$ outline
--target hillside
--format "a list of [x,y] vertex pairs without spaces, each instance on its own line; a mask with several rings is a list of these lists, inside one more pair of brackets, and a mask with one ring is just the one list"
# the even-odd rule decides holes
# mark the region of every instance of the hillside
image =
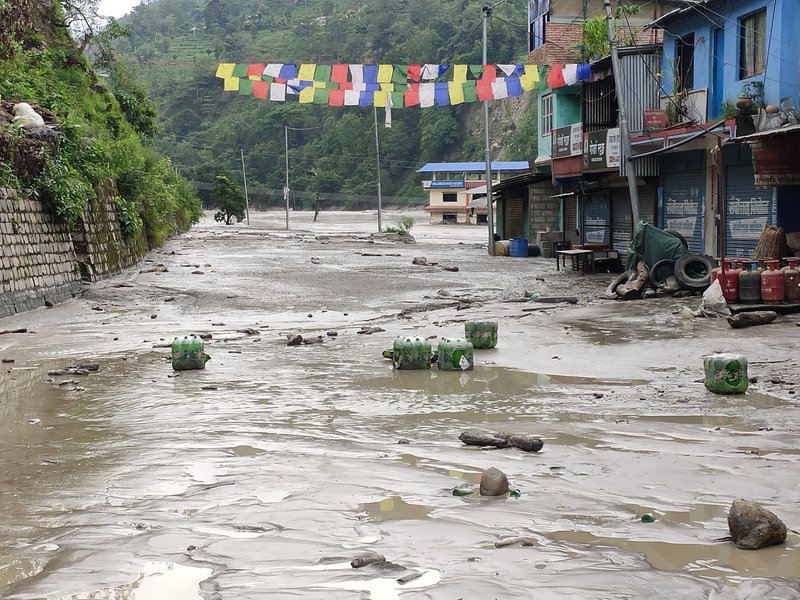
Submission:
[[[0,0],[0,96],[5,101],[0,109],[0,187],[14,189],[42,202],[67,226],[73,227],[97,200],[101,190],[111,190],[125,235],[133,239],[145,238],[150,248],[162,244],[169,236],[187,229],[200,215],[199,201],[189,183],[177,174],[169,160],[156,151],[152,142],[156,115],[154,108],[136,82],[119,70],[112,89],[91,68],[80,46],[71,38],[61,5],[44,0]],[[11,112],[19,101],[31,104],[45,117],[46,128],[22,129],[14,122]]]
[[[285,181],[285,127],[290,127],[288,139],[291,187],[298,190],[352,194],[374,194],[376,186],[374,119],[372,108],[320,106],[270,102],[223,92],[222,82],[214,76],[219,62],[374,63],[457,63],[478,64],[482,63],[482,5],[476,1],[374,0],[271,0],[268,4],[255,0],[158,0],[136,7],[123,21],[132,35],[117,42],[116,50],[149,86],[149,92],[161,112],[156,143],[190,181],[208,182],[221,173],[241,182],[241,156],[244,151],[249,185],[280,191]],[[452,107],[394,110],[392,128],[383,128],[383,110],[379,108],[382,188],[386,195],[421,195],[415,170],[427,161],[484,159],[482,107],[477,103]],[[536,156],[530,133],[532,113],[525,110],[530,95],[493,102],[493,158],[523,159]],[[525,63],[525,0],[510,0],[498,7],[490,22],[488,52],[490,63]]]

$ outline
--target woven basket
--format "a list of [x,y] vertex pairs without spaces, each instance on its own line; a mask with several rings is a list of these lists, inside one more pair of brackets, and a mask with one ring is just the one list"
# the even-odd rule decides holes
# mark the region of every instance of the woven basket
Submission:
[[769,226],[764,230],[754,251],[752,258],[756,260],[777,259],[781,259],[785,255],[786,245],[786,236],[783,228],[775,226]]

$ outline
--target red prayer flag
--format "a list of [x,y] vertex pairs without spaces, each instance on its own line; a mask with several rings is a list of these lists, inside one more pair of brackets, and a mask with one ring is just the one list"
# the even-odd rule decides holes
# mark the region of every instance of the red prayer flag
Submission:
[[417,64],[412,65],[408,65],[408,69],[407,76],[408,80],[415,82],[419,82],[421,75],[421,65]]
[[479,81],[484,81],[490,83],[496,81],[497,77],[496,66],[492,64],[493,65],[483,65],[483,71]]
[[409,90],[404,92],[404,106],[407,107],[418,106],[420,102],[419,93],[419,84],[411,84]]
[[329,79],[333,82],[343,83],[348,81],[349,69],[348,64],[332,64],[331,79]]
[[269,83],[266,81],[253,81],[253,89],[252,93],[254,97],[265,100],[268,99],[268,95]]
[[344,96],[345,92],[341,89],[331,89],[329,93],[329,106],[344,106]]
[[353,82],[349,81],[343,81],[339,83],[339,89],[344,91],[345,90],[352,90],[353,88]]
[[478,101],[489,101],[494,99],[492,85],[492,83],[483,79],[479,79],[476,83]]
[[547,75],[547,85],[552,89],[560,88],[566,85],[563,73],[564,68],[564,64],[552,64]]
[[260,78],[263,73],[265,68],[265,64],[254,64],[249,65],[247,72],[247,77],[256,77]]

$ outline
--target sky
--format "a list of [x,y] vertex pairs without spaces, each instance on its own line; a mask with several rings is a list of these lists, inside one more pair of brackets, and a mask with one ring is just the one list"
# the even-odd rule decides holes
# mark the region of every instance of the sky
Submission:
[[112,16],[117,18],[121,17],[131,11],[133,7],[139,4],[141,0],[100,0],[99,13],[106,16]]

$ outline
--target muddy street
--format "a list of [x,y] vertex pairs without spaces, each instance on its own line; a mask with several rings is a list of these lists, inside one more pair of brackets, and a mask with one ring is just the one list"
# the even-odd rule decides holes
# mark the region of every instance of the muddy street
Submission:
[[[800,599],[800,415],[798,408],[797,316],[784,316],[771,325],[735,331],[721,320],[680,318],[675,309],[698,306],[700,298],[614,302],[600,299],[610,276],[557,272],[554,259],[489,257],[482,226],[428,226],[425,213],[413,213],[416,245],[377,235],[374,212],[351,212],[291,213],[291,231],[283,231],[283,213],[252,213],[251,223],[225,227],[208,218],[126,273],[86,287],[81,299],[0,320],[0,330],[28,329],[0,336],[0,457],[0,597],[18,600],[357,598],[510,599]],[[475,350],[475,371],[396,371],[381,354],[399,335],[462,337],[467,320],[497,320],[499,343],[494,350]],[[728,540],[727,512],[737,496],[758,501],[780,516],[790,530],[786,544],[756,551],[737,550]],[[754,383],[744,396],[713,395],[703,387],[703,355],[718,351],[747,354]],[[467,429],[533,434],[545,442],[541,453],[470,448],[457,439]],[[168,358],[171,339],[192,333],[211,334],[204,347],[211,358],[204,371],[173,372]],[[481,473],[492,466],[502,470],[519,497],[454,496],[453,488],[477,488]],[[353,568],[350,560],[365,552],[379,552],[388,562]],[[526,294],[578,297],[575,304],[526,302]],[[287,347],[290,334],[323,342]],[[384,211],[384,226],[407,213]],[[412,265],[415,256],[437,265]],[[97,371],[69,367],[97,364]]]

